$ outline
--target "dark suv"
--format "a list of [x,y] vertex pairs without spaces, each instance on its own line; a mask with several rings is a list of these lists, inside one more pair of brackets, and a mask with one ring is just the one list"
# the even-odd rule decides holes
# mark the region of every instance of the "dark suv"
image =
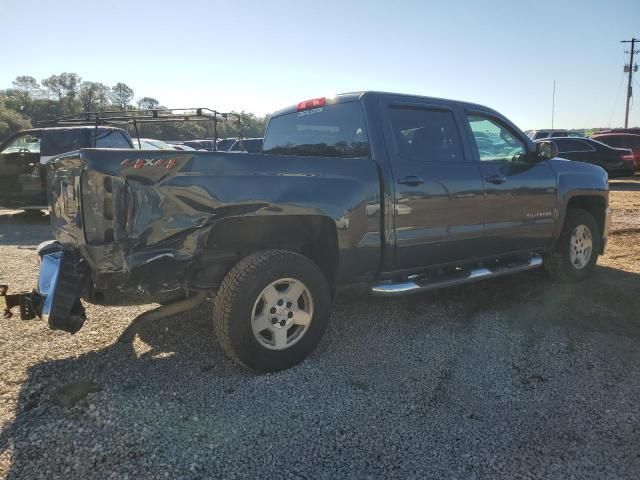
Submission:
[[107,126],[68,126],[62,127],[29,129],[17,133],[10,137],[0,145],[0,208],[10,208],[32,210],[48,208],[46,193],[46,163],[56,155],[84,148],[96,147],[101,148],[133,148],[130,136],[126,130]]

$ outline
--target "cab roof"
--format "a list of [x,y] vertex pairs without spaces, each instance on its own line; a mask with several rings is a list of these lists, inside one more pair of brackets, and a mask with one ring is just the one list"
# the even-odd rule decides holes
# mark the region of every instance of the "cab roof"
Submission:
[[[348,102],[359,101],[365,96],[390,96],[397,100],[403,99],[407,101],[424,100],[436,100],[442,102],[449,102],[464,106],[471,109],[484,110],[493,112],[493,110],[483,105],[467,102],[450,99],[446,99],[435,97],[431,97],[419,95],[389,92],[377,91],[358,91],[354,92],[348,92],[326,97],[328,103],[344,103]],[[279,110],[273,113],[272,117],[279,116],[285,114],[293,113],[297,111],[298,103]]]

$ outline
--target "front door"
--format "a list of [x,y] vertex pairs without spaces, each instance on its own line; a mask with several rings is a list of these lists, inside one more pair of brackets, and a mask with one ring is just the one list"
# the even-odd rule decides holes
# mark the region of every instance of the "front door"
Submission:
[[482,181],[477,162],[465,150],[461,140],[460,130],[453,111],[446,105],[429,104],[392,104],[386,107],[388,121],[387,142],[394,178],[394,215],[397,265],[399,269],[410,269],[466,260],[480,254],[483,233],[482,220]]
[[475,141],[484,187],[484,234],[485,238],[484,251],[486,255],[490,256],[525,250],[537,250],[548,245],[552,237],[556,214],[556,178],[547,161],[534,162],[527,150],[525,140],[520,134],[498,118],[484,113],[480,114],[467,114],[468,122]]

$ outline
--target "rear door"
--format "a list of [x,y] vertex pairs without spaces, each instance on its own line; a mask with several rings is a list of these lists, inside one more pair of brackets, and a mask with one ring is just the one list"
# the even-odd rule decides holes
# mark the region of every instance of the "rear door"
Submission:
[[485,239],[483,251],[487,257],[525,250],[535,250],[545,246],[551,241],[556,213],[556,177],[547,161],[533,162],[528,151],[525,136],[503,119],[490,113],[469,111],[467,115],[467,125],[476,147],[475,154],[479,162],[484,188],[484,233]]
[[482,244],[482,182],[478,166],[463,144],[460,126],[456,120],[455,105],[425,98],[424,103],[388,102],[381,99],[386,143],[394,179],[394,226],[397,265],[399,269],[408,269],[466,260],[479,255]]
[[553,139],[558,147],[559,155],[562,158],[570,160],[596,164],[604,167],[604,163],[596,149],[587,142],[579,139],[565,138],[561,138],[557,139]]

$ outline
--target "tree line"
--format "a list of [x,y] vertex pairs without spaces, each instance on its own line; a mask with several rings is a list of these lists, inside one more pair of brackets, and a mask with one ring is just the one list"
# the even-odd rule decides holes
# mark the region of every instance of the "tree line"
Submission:
[[[134,90],[121,81],[110,87],[104,83],[84,80],[76,73],[63,72],[59,74],[50,76],[39,81],[34,77],[26,75],[19,76],[14,79],[10,88],[0,90],[0,141],[17,131],[35,126],[40,122],[52,121],[57,118],[82,112],[98,112],[110,110],[143,110],[167,108],[156,98],[145,96],[136,98]],[[170,123],[148,124],[138,125],[140,136],[171,140],[187,140],[213,137],[213,129],[212,122],[172,122]],[[243,121],[242,132],[244,137],[262,137],[268,116],[260,117],[248,112],[242,111]],[[238,136],[237,123],[229,121],[218,123],[218,138]]]

